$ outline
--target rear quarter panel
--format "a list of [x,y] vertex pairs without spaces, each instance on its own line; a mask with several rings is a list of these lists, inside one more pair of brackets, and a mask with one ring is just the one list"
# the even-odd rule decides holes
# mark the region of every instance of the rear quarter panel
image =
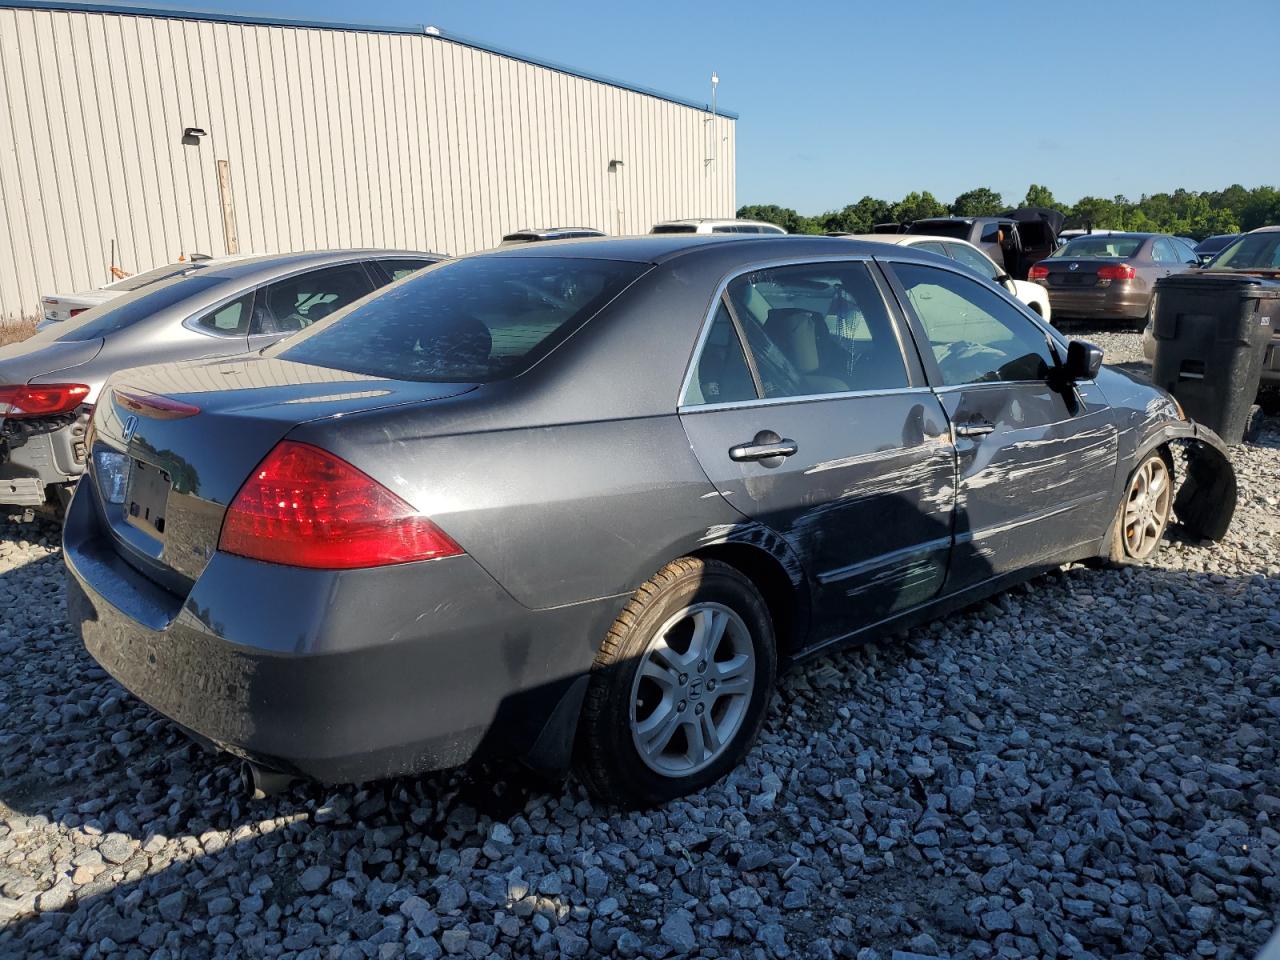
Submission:
[[335,430],[330,422],[304,425],[290,436],[324,446],[361,468],[431,518],[525,607],[544,608],[630,593],[668,561],[703,546],[751,537],[750,524],[729,507],[710,483],[693,455],[675,414],[618,421],[573,423],[425,436],[415,435],[412,417],[381,417],[376,429]]

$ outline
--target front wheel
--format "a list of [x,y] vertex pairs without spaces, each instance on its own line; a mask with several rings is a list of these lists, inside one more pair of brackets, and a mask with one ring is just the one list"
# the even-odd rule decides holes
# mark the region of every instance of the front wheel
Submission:
[[1145,561],[1155,555],[1160,546],[1172,512],[1173,494],[1173,481],[1171,465],[1163,450],[1155,450],[1145,456],[1130,476],[1114,522],[1109,558],[1113,563],[1122,564]]
[[767,606],[751,581],[736,569],[718,561],[684,557],[669,564],[636,592],[610,629],[596,658],[577,735],[575,770],[591,792],[603,800],[627,807],[650,806],[702,789],[719,779],[741,761],[757,736],[769,704],[776,673],[776,650],[773,628]]

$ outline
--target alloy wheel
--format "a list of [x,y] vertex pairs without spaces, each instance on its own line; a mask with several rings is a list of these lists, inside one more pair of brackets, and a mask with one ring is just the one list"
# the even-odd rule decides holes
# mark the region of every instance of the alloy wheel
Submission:
[[1124,539],[1126,552],[1129,557],[1140,560],[1151,556],[1159,545],[1170,515],[1172,496],[1172,484],[1168,467],[1160,456],[1152,456],[1145,461],[1132,478],[1124,507]]
[[652,771],[667,777],[683,777],[707,767],[725,751],[741,727],[751,701],[755,680],[755,653],[749,629],[737,612],[722,604],[702,601],[680,610],[655,631],[643,655],[631,688],[630,729],[640,758]]

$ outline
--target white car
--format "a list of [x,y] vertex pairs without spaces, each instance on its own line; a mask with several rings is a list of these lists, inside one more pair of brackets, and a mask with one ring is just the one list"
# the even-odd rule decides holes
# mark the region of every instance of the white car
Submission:
[[907,246],[946,256],[968,267],[1003,288],[1048,322],[1052,322],[1050,305],[1047,291],[1037,284],[1014,279],[979,249],[966,241],[948,237],[905,234],[832,234],[846,238]]
[[87,310],[147,285],[187,272],[192,272],[247,258],[251,254],[242,254],[213,257],[197,254],[188,259],[172,263],[120,279],[91,290],[68,294],[58,294],[41,297],[42,318],[36,329],[44,329],[52,324],[68,320]]
[[699,218],[665,221],[654,225],[649,233],[656,234],[787,234],[784,229],[772,223],[748,220]]

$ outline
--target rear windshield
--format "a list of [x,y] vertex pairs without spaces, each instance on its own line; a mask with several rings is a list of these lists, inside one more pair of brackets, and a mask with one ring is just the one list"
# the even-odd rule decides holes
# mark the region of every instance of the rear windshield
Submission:
[[651,230],[651,234],[679,234],[696,233],[697,229],[695,225],[685,224],[662,224],[654,226]]
[[174,277],[202,269],[206,266],[200,262],[177,262],[130,276],[109,285],[110,289],[120,291],[132,291],[164,279]]
[[590,259],[490,256],[453,261],[418,274],[267,353],[289,360],[357,373],[400,380],[483,383],[509,378],[525,370],[565,339],[647,269],[648,264]]
[[183,277],[154,283],[89,310],[70,321],[59,324],[58,329],[66,329],[57,339],[61,342],[92,340],[115,333],[157,312],[172,306],[209,288],[225,282],[224,277]]
[[971,229],[971,225],[967,223],[958,221],[925,221],[911,224],[907,229],[905,233],[941,236],[962,239],[967,239]]
[[1085,236],[1074,238],[1050,256],[1057,258],[1105,258],[1126,259],[1135,255],[1146,239],[1141,237],[1128,237],[1112,235],[1103,236]]
[[1280,270],[1280,230],[1260,233],[1246,234],[1218,255],[1209,265],[1214,269],[1251,270]]

